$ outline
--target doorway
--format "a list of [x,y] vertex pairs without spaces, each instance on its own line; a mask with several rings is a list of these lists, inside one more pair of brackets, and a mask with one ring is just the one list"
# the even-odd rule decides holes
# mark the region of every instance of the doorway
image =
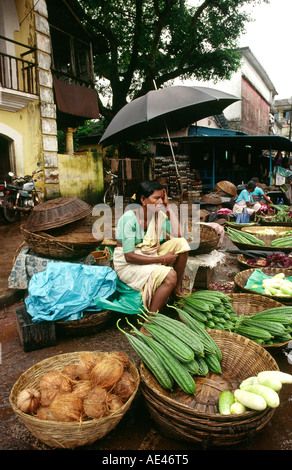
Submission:
[[6,178],[8,174],[9,171],[11,171],[10,158],[9,151],[10,143],[7,139],[0,135],[0,178]]

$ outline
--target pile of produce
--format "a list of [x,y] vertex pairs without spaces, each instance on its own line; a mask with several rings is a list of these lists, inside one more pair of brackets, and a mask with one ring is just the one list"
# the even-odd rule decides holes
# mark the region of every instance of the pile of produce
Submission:
[[67,366],[62,370],[54,369],[44,374],[38,381],[37,386],[20,391],[17,397],[17,407],[23,412],[34,416],[39,419],[63,422],[78,422],[90,419],[96,419],[110,415],[122,407],[136,389],[136,381],[128,370],[129,360],[128,355],[121,351],[105,353],[101,356],[90,353],[83,353],[78,363]]
[[[286,205],[276,205],[274,204],[269,206],[275,210],[275,214],[272,216],[268,218],[269,222],[277,223],[281,223],[292,222],[292,218],[290,212],[290,206]],[[257,218],[259,221],[263,220],[267,220],[267,218],[259,215]]]
[[278,307],[265,310],[264,311],[248,315],[238,315],[234,312],[231,299],[227,294],[211,291],[197,291],[179,301],[177,309],[179,316],[183,321],[193,321],[195,326],[206,329],[225,330],[239,334],[248,338],[254,341],[258,344],[266,345],[278,344],[292,340],[292,307]]
[[159,383],[164,389],[172,391],[175,385],[179,385],[185,393],[190,395],[194,394],[196,389],[195,376],[206,376],[209,370],[219,374],[222,372],[220,363],[222,359],[222,354],[217,344],[204,328],[201,326],[192,318],[184,323],[179,320],[167,317],[163,314],[157,312],[149,314],[143,313],[142,317],[144,322],[140,322],[143,328],[139,330],[134,326],[128,322],[131,327],[130,333],[120,329],[118,320],[117,326],[126,336],[130,344]]
[[262,371],[256,376],[250,377],[242,381],[238,388],[233,393],[229,390],[221,392],[219,399],[219,413],[224,415],[239,414],[252,410],[261,411],[268,407],[275,408],[279,406],[280,402],[279,396],[277,392],[281,389],[283,384],[292,384],[292,375],[279,371]]
[[292,235],[288,235],[286,236],[280,237],[272,240],[270,244],[272,247],[279,248],[288,248],[292,247]]
[[257,245],[264,246],[266,245],[264,241],[247,232],[245,232],[231,228],[232,227],[227,227],[227,232],[232,242],[246,244]]
[[[289,279],[285,278],[285,273],[279,273],[273,276],[264,278],[261,282],[262,282],[260,286],[264,289],[264,294],[273,296],[290,297],[292,296],[292,283]],[[253,289],[258,289],[259,285],[257,283],[250,287]]]
[[248,265],[253,266],[259,266],[277,268],[288,268],[292,267],[292,258],[289,256],[283,253],[279,252],[278,253],[274,252],[276,253],[272,253],[265,258],[260,257],[260,258],[257,257],[251,258],[246,261]]

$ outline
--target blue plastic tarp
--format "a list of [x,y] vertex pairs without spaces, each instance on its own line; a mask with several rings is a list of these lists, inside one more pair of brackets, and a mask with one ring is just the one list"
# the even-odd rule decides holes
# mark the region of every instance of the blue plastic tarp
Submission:
[[111,296],[116,290],[117,276],[114,270],[109,267],[104,266],[93,266],[81,264],[75,264],[67,262],[58,262],[54,263],[49,263],[45,271],[34,274],[29,283],[28,291],[29,295],[25,300],[27,311],[35,322],[60,320],[64,321],[75,320],[82,318],[84,310],[93,310],[97,311],[101,310],[94,301],[94,298],[98,296],[105,299]]
[[109,298],[104,298],[100,295],[96,296],[94,299],[96,306],[101,309],[106,309],[126,314],[141,314],[141,310],[143,310],[143,305],[141,292],[133,289],[118,279],[117,281],[115,293]]

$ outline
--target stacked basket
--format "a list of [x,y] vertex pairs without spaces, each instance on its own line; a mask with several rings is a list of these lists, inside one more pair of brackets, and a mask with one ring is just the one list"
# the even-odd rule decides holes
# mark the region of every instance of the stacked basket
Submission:
[[[210,226],[202,224],[199,224],[198,227],[199,232],[198,235],[199,240],[197,245],[196,240],[194,241],[197,246],[194,248],[192,248],[192,244],[190,241],[191,251],[189,252],[190,256],[196,256],[200,254],[207,254],[216,249],[219,245],[220,237],[214,228]],[[196,239],[196,228],[193,227],[194,233]]]
[[90,253],[97,246],[101,243],[102,239],[97,240],[92,233],[92,223],[89,218],[93,208],[90,205],[76,197],[65,197],[51,200],[36,206],[32,211],[25,226],[21,225],[21,231],[26,243],[33,252],[50,258],[61,259],[71,259],[81,257]]
[[226,390],[234,391],[245,378],[256,375],[263,370],[280,370],[275,360],[264,348],[252,341],[239,335],[225,331],[213,330],[207,330],[214,339],[222,352],[222,374],[208,373],[206,377],[195,377],[196,387],[195,395],[187,395],[180,389],[167,393],[158,383],[146,367],[142,363],[140,367],[141,389],[148,409],[153,419],[164,434],[173,438],[199,444],[205,447],[214,446],[234,445],[246,440],[251,437],[268,423],[276,409],[268,408],[262,411],[250,411],[236,415],[223,415],[218,412],[218,404],[220,393]]

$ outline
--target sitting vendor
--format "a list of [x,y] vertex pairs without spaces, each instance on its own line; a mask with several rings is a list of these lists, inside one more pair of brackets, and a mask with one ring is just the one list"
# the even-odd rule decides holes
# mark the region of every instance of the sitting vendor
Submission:
[[261,204],[258,202],[254,202],[252,194],[256,187],[256,183],[253,181],[249,181],[246,186],[246,188],[242,190],[237,198],[233,207],[233,213],[236,214],[240,214],[245,207],[248,213],[248,214],[252,215],[260,211],[261,209]]
[[[141,292],[143,303],[151,312],[160,311],[172,293],[178,296],[183,296],[182,281],[190,247],[185,238],[181,237],[179,223],[176,216],[169,203],[165,189],[157,181],[143,181],[136,192],[135,204],[132,209],[125,212],[118,222],[116,233],[117,246],[114,251],[113,260],[114,268],[119,279],[132,288]],[[170,239],[166,241],[166,234],[170,234]]]
[[272,203],[271,199],[265,194],[263,190],[259,185],[259,180],[257,177],[253,177],[250,181],[254,181],[256,185],[255,189],[252,193],[252,195],[254,202],[260,202],[267,205]]

